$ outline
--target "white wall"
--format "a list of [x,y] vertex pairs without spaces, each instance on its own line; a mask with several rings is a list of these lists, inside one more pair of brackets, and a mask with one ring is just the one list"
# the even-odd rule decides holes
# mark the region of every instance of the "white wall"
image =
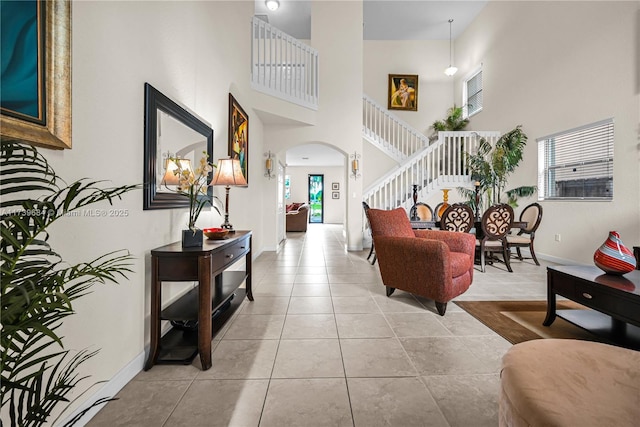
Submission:
[[[529,137],[522,165],[510,180],[508,188],[524,185],[535,185],[537,181],[537,138],[557,132],[611,117],[615,119],[614,179],[614,199],[610,202],[542,202],[544,216],[536,238],[536,252],[588,264],[592,263],[593,252],[606,238],[609,230],[617,230],[628,247],[640,241],[640,177],[638,136],[640,119],[640,91],[639,48],[640,2],[498,2],[489,3],[456,43],[455,61],[459,68],[458,89],[463,76],[483,62],[484,110],[471,118],[470,129],[507,131],[520,124]],[[561,234],[561,242],[554,241],[555,234]],[[536,199],[523,200],[521,207]]]
[[[166,95],[195,112],[214,128],[214,160],[227,155],[228,95],[230,91],[250,115],[249,188],[231,188],[231,221],[237,229],[254,229],[254,255],[259,254],[264,244],[262,218],[256,212],[256,199],[261,204],[268,179],[264,179],[262,125],[257,115],[252,113],[249,80],[250,19],[254,10],[254,1],[234,2],[74,2],[72,25],[73,66],[72,79],[73,149],[62,151],[45,150],[44,153],[58,173],[68,181],[84,177],[111,181],[115,185],[141,183],[143,179],[143,155],[144,83],[148,82]],[[52,233],[52,246],[72,263],[90,260],[109,251],[126,247],[135,258],[132,274],[117,285],[101,285],[74,305],[77,314],[65,321],[61,333],[68,349],[101,348],[100,354],[82,366],[79,371],[90,376],[87,385],[99,380],[109,380],[121,369],[142,353],[149,338],[150,249],[179,240],[187,219],[187,209],[142,211],[142,191],[134,191],[115,203],[116,207],[128,210],[128,216],[117,218],[67,218],[57,224]],[[203,213],[198,223],[202,226],[217,226],[223,221],[218,214]],[[165,300],[191,284],[179,284],[165,294]],[[214,192],[224,200],[224,189],[215,187]]]
[[364,44],[364,93],[386,108],[388,103],[388,74],[415,74],[419,75],[418,94],[418,111],[391,110],[390,112],[416,129],[427,136],[432,133],[430,127],[434,121],[445,118],[447,110],[456,102],[460,106],[460,101],[454,98],[454,78],[444,75],[444,69],[448,67],[449,59],[449,40],[425,41],[389,41],[367,40]]
[[[290,176],[291,190],[291,198],[285,202],[286,204],[304,202],[308,202],[308,175],[313,174],[319,175],[320,174],[324,175],[324,215],[323,222],[329,224],[343,224],[345,216],[345,201],[347,196],[344,177],[345,176],[344,167],[294,167],[290,166],[286,168],[286,174]],[[332,183],[338,183],[340,190],[338,191],[340,199],[332,199]]]

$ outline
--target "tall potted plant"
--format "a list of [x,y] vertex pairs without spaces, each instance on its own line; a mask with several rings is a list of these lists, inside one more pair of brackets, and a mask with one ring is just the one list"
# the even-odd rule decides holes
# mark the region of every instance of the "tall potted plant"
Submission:
[[[493,146],[484,138],[480,139],[478,149],[476,153],[465,152],[464,154],[472,181],[478,184],[478,211],[497,203],[505,201],[513,207],[517,207],[517,198],[531,196],[537,190],[537,186],[522,186],[505,191],[509,176],[516,170],[523,158],[523,153],[528,137],[522,130],[520,125],[501,136]],[[457,190],[475,210],[476,207],[476,190],[461,187]]]
[[[76,353],[66,350],[58,330],[64,319],[74,313],[72,302],[89,292],[92,286],[99,283],[117,282],[131,272],[131,255],[126,251],[116,251],[76,265],[69,265],[49,244],[50,226],[62,217],[104,201],[111,203],[137,186],[130,185],[103,189],[99,182],[83,179],[67,185],[55,172],[44,157],[33,147],[14,141],[1,141],[0,175],[1,213],[0,267],[1,273],[0,398],[3,411],[9,418],[12,426],[37,426],[51,422],[50,415],[58,405],[69,405],[68,395],[85,377],[79,377],[75,369],[98,352],[81,351]],[[82,412],[65,425],[71,425],[80,419]],[[110,399],[101,399],[92,405],[100,404]]]

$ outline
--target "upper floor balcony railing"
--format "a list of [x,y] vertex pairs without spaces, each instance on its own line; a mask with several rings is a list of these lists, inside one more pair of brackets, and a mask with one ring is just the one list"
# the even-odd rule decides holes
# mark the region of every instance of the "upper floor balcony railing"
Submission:
[[252,17],[251,84],[254,89],[308,108],[318,109],[318,51],[256,17]]

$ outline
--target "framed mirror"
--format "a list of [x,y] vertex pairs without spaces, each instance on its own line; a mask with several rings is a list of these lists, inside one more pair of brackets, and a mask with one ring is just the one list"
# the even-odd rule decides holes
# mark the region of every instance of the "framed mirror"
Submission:
[[[213,129],[206,123],[173,101],[149,84],[145,83],[144,159],[144,210],[189,207],[189,201],[187,197],[175,192],[176,187],[163,182],[169,157],[178,157],[190,160],[192,165],[197,166],[205,151],[208,155],[208,160],[212,162],[213,150]],[[213,199],[213,189],[208,186],[206,196],[211,203]],[[213,177],[213,171],[208,178],[209,182]]]

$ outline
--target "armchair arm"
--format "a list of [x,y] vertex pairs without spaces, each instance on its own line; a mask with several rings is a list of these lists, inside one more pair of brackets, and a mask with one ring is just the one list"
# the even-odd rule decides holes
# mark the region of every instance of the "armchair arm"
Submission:
[[428,239],[441,241],[446,243],[451,251],[469,254],[473,258],[475,250],[476,237],[472,234],[440,230],[413,230],[417,238],[424,239]]

